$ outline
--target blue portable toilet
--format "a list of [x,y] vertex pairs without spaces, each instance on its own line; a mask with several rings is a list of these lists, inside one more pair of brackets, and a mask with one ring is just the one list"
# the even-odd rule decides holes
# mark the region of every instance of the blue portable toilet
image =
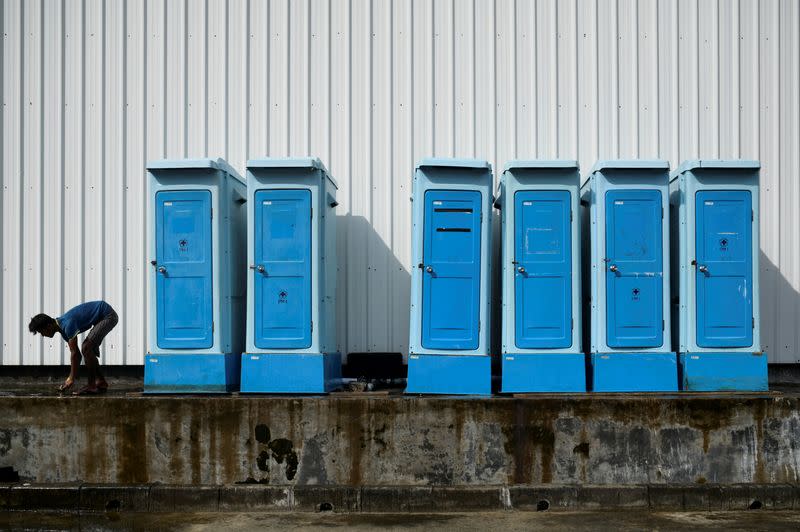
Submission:
[[252,393],[326,393],[341,384],[341,357],[336,345],[336,198],[337,184],[318,158],[270,158],[247,161],[248,222],[247,255],[248,261],[246,350],[242,356],[241,391]]
[[555,160],[536,160],[532,161],[512,161],[506,164],[501,179],[496,206],[501,210],[502,226],[502,392],[586,392],[585,358],[581,346],[581,301],[579,209],[580,195],[580,175],[577,161]]
[[669,162],[657,160],[597,161],[582,187],[582,209],[586,251],[585,256],[591,260],[584,263],[585,285],[590,287],[590,298],[586,299],[588,326],[588,365],[593,390],[597,392],[617,392],[678,391],[677,356],[671,349],[669,293]]
[[148,277],[149,312],[148,323],[148,351],[145,357],[144,392],[149,393],[215,393],[235,391],[239,384],[240,351],[243,346],[245,281],[244,272],[245,248],[244,250],[246,185],[225,160],[198,159],[194,160],[161,160],[148,163],[149,185],[148,247],[151,266]]
[[671,204],[677,211],[673,225],[673,314],[678,325],[675,330],[680,362],[682,389],[695,391],[747,390],[756,391],[768,389],[767,356],[761,351],[759,317],[759,162],[743,160],[693,160],[684,162],[670,177]]
[[456,159],[424,159],[416,168],[413,181],[412,216],[412,265],[409,354],[407,393],[487,395],[491,393],[490,316],[492,187],[493,181],[491,165],[487,161]]

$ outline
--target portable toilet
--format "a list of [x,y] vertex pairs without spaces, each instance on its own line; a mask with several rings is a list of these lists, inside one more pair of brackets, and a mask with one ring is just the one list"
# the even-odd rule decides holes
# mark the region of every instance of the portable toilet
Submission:
[[412,256],[410,330],[407,393],[487,395],[491,393],[490,315],[492,187],[493,179],[491,166],[487,161],[456,159],[424,159],[416,168],[413,181],[412,214]]
[[665,160],[617,160],[596,162],[582,188],[583,220],[586,249],[584,255],[591,260],[584,263],[585,286],[590,287],[590,298],[586,299],[588,328],[588,365],[593,390],[601,392],[654,391],[674,391],[678,390],[677,357],[671,350],[669,299],[669,166]]
[[255,393],[325,393],[341,384],[341,357],[336,345],[336,198],[337,184],[318,158],[270,158],[247,161],[248,222],[247,255],[249,268],[247,278],[247,318],[246,349],[242,356],[241,391]]
[[579,204],[580,175],[577,161],[555,160],[513,161],[506,164],[501,178],[496,206],[500,209],[502,222],[502,392],[586,392],[585,357],[581,348],[581,303]]
[[144,392],[149,393],[200,393],[229,392],[238,389],[240,360],[239,355],[243,346],[245,279],[244,275],[245,213],[246,190],[244,182],[224,160],[198,159],[194,160],[161,160],[148,163],[149,188],[147,232],[150,264],[147,286],[149,299],[148,348],[145,358]]
[[673,216],[673,316],[678,325],[675,330],[679,356],[682,389],[696,391],[741,390],[768,390],[767,356],[761,351],[759,317],[759,161],[692,160],[684,162],[671,176],[670,189],[671,205],[678,210]]

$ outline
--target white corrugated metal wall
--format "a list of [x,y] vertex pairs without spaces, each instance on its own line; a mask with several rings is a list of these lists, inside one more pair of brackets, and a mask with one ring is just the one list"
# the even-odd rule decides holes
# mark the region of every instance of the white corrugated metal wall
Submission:
[[800,362],[800,3],[796,0],[497,0],[277,0],[267,1],[177,0],[2,0],[2,230],[1,234],[2,364],[61,364],[65,361],[63,343],[27,334],[27,319],[39,311],[57,312],[83,300],[106,297],[123,318],[106,343],[104,363],[141,364],[145,346],[145,160],[167,157],[225,157],[241,172],[246,158],[310,154],[321,157],[340,183],[340,341],[343,352],[407,350],[410,243],[409,195],[413,163],[426,155],[488,158],[496,169],[511,158],[577,158],[585,172],[597,158],[664,157],[674,166],[687,157],[753,158],[762,160],[762,339],[772,362]]

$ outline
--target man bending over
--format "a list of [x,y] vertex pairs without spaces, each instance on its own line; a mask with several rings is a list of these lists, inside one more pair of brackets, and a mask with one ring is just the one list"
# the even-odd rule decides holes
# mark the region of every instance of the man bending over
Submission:
[[[88,371],[88,384],[80,390],[75,395],[94,394],[107,391],[108,385],[99,369],[99,347],[104,338],[118,324],[118,315],[110,305],[104,301],[94,301],[81,304],[69,310],[61,317],[53,318],[45,314],[38,314],[32,318],[29,324],[29,331],[34,334],[39,333],[51,339],[58,332],[68,344],[71,354],[71,367],[69,375],[59,390],[64,393],[69,390],[74,384],[82,355],[85,360]],[[79,349],[77,336],[91,328]]]

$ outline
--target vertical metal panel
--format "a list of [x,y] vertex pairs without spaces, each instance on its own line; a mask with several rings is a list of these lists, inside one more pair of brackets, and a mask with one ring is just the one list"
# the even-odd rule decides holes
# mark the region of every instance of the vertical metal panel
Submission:
[[381,205],[391,205],[393,192],[392,153],[393,144],[392,117],[392,100],[394,96],[392,73],[393,68],[392,53],[392,32],[393,14],[391,9],[373,9],[371,27],[372,52],[371,61],[371,124],[372,162],[369,173],[372,177],[369,192],[369,202],[371,206],[371,229],[368,227],[367,288],[368,292],[367,303],[369,318],[367,350],[389,349],[383,346],[391,345],[395,306],[392,301],[391,286],[392,269],[390,265],[392,236],[390,209],[374,208]]
[[[42,251],[43,270],[48,273],[42,275],[42,293],[41,308],[62,308],[64,291],[62,267],[63,247],[60,229],[52,232],[51,228],[61,228],[63,218],[63,193],[64,187],[63,170],[64,152],[63,148],[64,88],[64,41],[62,37],[64,26],[63,2],[43,10],[44,35],[43,46],[44,65],[42,85],[43,103],[43,114],[46,119],[47,127],[43,132],[42,147],[43,151],[42,182],[46,184],[48,192],[43,194],[43,229],[47,228],[45,235],[46,241]],[[60,338],[43,339],[43,364],[61,364],[64,351]],[[35,313],[41,312],[36,308]]]
[[780,145],[776,140],[780,138],[779,104],[780,80],[778,61],[780,42],[778,30],[779,16],[778,2],[760,2],[758,6],[759,34],[759,104],[760,114],[758,127],[759,143],[757,154],[762,162],[760,186],[762,270],[761,296],[762,342],[766,351],[772,354],[772,360],[781,360],[779,335],[786,327],[778,307],[778,300],[783,278],[780,271],[780,260],[783,244],[780,240],[780,190],[777,178],[781,170],[780,161]]
[[[102,172],[100,180],[102,184],[101,219],[102,238],[105,243],[101,264],[104,272],[102,288],[97,297],[103,297],[115,302],[124,301],[125,277],[124,230],[126,222],[125,179],[124,157],[125,143],[124,97],[127,84],[124,71],[125,32],[124,3],[106,3],[104,8],[103,43],[103,61],[105,93],[103,111],[103,143]],[[104,355],[109,360],[123,360],[124,354],[122,339],[123,327],[115,327],[103,343]],[[57,309],[57,305],[44,306]]]
[[[21,141],[22,155],[22,199],[21,218],[23,222],[19,229],[23,244],[20,251],[23,267],[20,278],[23,297],[21,302],[22,316],[35,314],[42,301],[42,265],[41,256],[45,243],[42,237],[42,196],[43,192],[42,173],[42,98],[39,92],[42,85],[43,62],[42,57],[42,2],[27,2],[22,6],[23,31],[22,54],[24,67],[22,77],[22,137]],[[24,364],[42,364],[42,341],[37,337],[26,335],[22,345],[22,359]]]
[[[387,242],[391,284],[390,302],[392,306],[391,323],[391,340],[385,344],[388,351],[399,352],[407,350],[409,325],[410,291],[411,245],[410,231],[411,221],[411,208],[409,200],[411,192],[411,177],[414,168],[413,149],[415,132],[412,111],[413,98],[412,33],[412,3],[408,2],[393,2],[392,21],[392,122],[387,128],[391,130],[391,175],[392,181],[390,210],[385,213],[391,226],[391,240]],[[472,76],[465,76],[463,85],[472,96],[464,102],[466,123],[460,124],[469,136],[465,150],[474,150],[474,124],[472,108],[474,104],[474,47],[467,47],[465,51],[470,56],[466,61],[472,70]],[[474,22],[471,5],[466,5],[464,11],[469,13],[470,26],[464,32],[474,38]]]
[[664,157],[674,165],[691,157],[755,158],[762,160],[762,345],[774,363],[800,361],[800,209],[800,9],[795,1],[585,0],[390,0],[272,0],[263,3],[250,0],[131,0],[123,4],[86,0],[5,0],[2,5],[2,89],[0,279],[2,365],[65,363],[63,343],[27,334],[27,319],[38,311],[56,313],[83,300],[104,297],[116,306],[123,318],[104,346],[105,363],[141,364],[145,342],[144,285],[148,267],[143,236],[146,212],[145,160],[166,157],[227,157],[240,172],[247,158],[307,154],[321,156],[339,182],[339,340],[341,352],[407,350],[410,261],[410,185],[415,161],[431,155],[487,158],[498,169],[510,157],[577,158],[585,171],[598,157]]
[[122,358],[105,361],[122,364],[142,364],[146,344],[145,337],[146,311],[147,305],[144,299],[145,281],[149,266],[146,255],[146,239],[142,238],[145,226],[146,192],[147,185],[143,168],[146,159],[147,125],[147,111],[146,88],[148,81],[146,70],[147,31],[146,24],[146,0],[133,0],[126,3],[125,22],[126,41],[125,46],[125,112],[123,120],[124,156],[124,231],[124,263],[110,266],[124,268],[124,293],[122,301],[111,301],[116,308],[121,309],[126,317],[119,325],[124,347]]

